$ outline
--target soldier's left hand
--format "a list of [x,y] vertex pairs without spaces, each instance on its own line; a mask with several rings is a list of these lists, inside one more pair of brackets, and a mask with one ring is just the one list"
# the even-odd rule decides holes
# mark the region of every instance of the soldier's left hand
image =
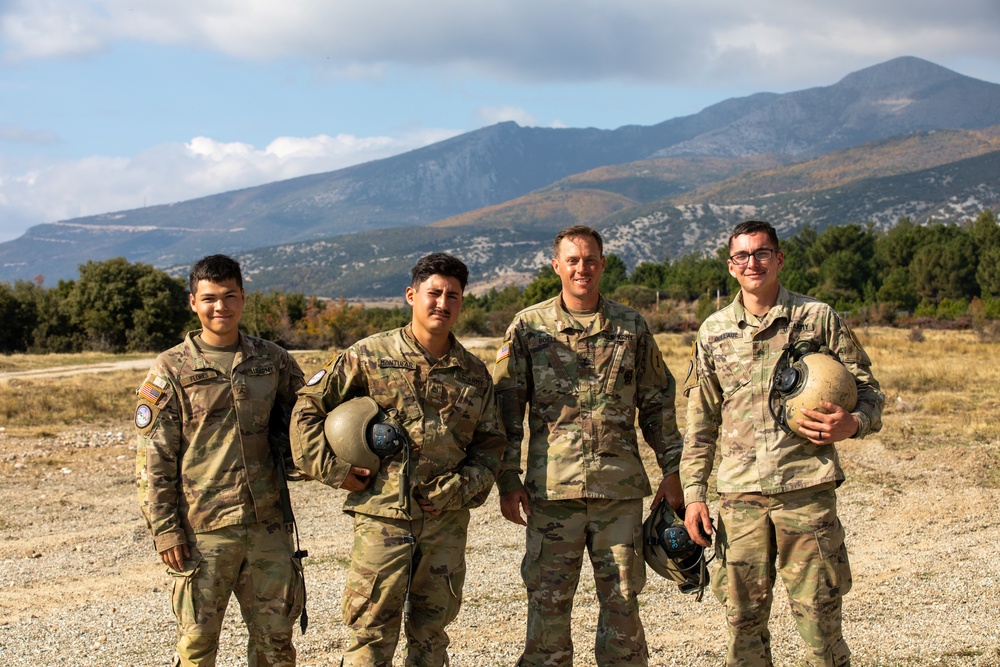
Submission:
[[802,432],[810,442],[820,445],[833,443],[853,437],[857,433],[859,426],[858,420],[851,414],[838,405],[828,402],[821,402],[820,406],[830,414],[825,414],[821,412],[803,408],[800,412],[808,419],[796,419]]
[[684,506],[684,497],[678,472],[664,477],[661,481],[651,504],[651,510],[656,508],[665,499],[672,509],[676,510]]

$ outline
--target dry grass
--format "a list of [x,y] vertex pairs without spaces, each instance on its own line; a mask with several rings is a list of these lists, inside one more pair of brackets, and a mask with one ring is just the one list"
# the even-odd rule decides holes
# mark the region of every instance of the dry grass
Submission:
[[[983,341],[972,331],[928,331],[915,340],[907,330],[872,327],[856,332],[873,360],[873,367],[887,397],[880,438],[888,448],[913,450],[963,448],[970,456],[983,458],[983,480],[992,485],[1000,484],[1000,454],[997,445],[1000,435],[1000,342]],[[0,389],[0,424],[9,429],[39,429],[109,422],[130,414],[134,406],[134,390],[141,382],[145,371],[138,370],[66,377],[40,377],[7,380]],[[129,358],[92,354],[73,355],[19,355],[0,357],[0,368],[21,370],[102,363]],[[656,334],[657,341],[679,385],[683,383],[688,368],[692,336],[688,334]],[[310,351],[294,353],[308,378],[335,354],[331,351]],[[466,341],[467,347],[491,368],[500,339],[474,339]],[[677,416],[683,427],[686,399],[678,394]]]

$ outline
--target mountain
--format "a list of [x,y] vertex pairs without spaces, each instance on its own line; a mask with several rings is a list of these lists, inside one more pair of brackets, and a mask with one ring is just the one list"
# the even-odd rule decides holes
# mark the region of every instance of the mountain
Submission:
[[[469,266],[474,277],[473,292],[489,285],[528,281],[547,260],[555,231],[583,219],[602,231],[606,251],[619,255],[630,268],[643,261],[660,261],[692,253],[711,254],[723,243],[734,225],[747,218],[769,219],[785,237],[809,224],[819,230],[833,224],[870,223],[885,229],[906,215],[918,222],[973,220],[984,208],[1000,211],[1000,146],[994,146],[989,133],[957,132],[926,133],[870,144],[786,167],[742,174],[720,184],[717,191],[731,194],[725,198],[679,196],[641,205],[614,192],[549,188],[500,207],[479,212],[460,221],[448,220],[422,228],[420,234],[369,232],[316,241],[261,248],[239,254],[252,289],[302,291],[325,296],[398,296],[408,282],[408,271],[420,256],[437,250],[461,257]],[[809,184],[791,191],[760,190],[742,197],[735,194],[743,182]],[[621,210],[596,221],[586,202],[622,203]],[[939,162],[933,158],[933,146],[947,146]],[[595,180],[586,174],[566,182]],[[603,171],[625,173],[629,165]],[[173,271],[182,276],[187,267],[179,264]],[[545,210],[561,194],[565,200]],[[969,156],[947,162],[954,154]],[[604,204],[600,212],[614,208]]]
[[[376,232],[446,221],[441,225],[463,227],[462,214],[480,210],[497,215],[510,214],[512,204],[523,209],[499,226],[529,236],[580,216],[592,221],[632,215],[636,207],[664,197],[693,196],[743,170],[800,162],[838,150],[915,131],[982,128],[1000,124],[1000,85],[972,79],[920,59],[905,56],[849,75],[834,85],[784,94],[764,93],[723,101],[691,116],[672,119],[650,127],[626,126],[615,130],[524,128],[510,122],[484,128],[405,154],[333,172],[308,176],[183,202],[37,225],[18,239],[0,244],[0,280],[30,279],[41,273],[50,282],[75,276],[78,263],[118,256],[163,267],[186,263],[209,252],[243,253],[266,245],[302,243],[335,244],[338,236],[356,234],[379,243],[391,235],[407,240],[440,238],[442,232],[423,229],[420,234]],[[301,269],[303,291],[333,280]],[[563,209],[582,206],[583,213],[566,215]],[[589,202],[579,198],[589,189]]]

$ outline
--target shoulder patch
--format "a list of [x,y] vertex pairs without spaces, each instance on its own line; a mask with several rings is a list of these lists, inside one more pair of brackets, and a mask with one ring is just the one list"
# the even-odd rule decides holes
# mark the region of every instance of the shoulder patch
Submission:
[[306,382],[306,386],[313,386],[320,382],[327,373],[326,369],[321,369],[316,373]]
[[153,383],[148,380],[146,380],[137,392],[138,396],[146,400],[155,405],[163,395],[164,391]]
[[413,362],[405,360],[392,359],[386,358],[380,358],[378,361],[378,368],[399,368],[409,370],[416,370],[416,364]]
[[511,353],[510,347],[510,343],[508,342],[502,345],[498,351],[496,361],[498,363],[504,359],[509,357]]
[[134,420],[135,426],[140,429],[144,429],[151,423],[153,415],[150,406],[143,403],[139,405],[136,409]]

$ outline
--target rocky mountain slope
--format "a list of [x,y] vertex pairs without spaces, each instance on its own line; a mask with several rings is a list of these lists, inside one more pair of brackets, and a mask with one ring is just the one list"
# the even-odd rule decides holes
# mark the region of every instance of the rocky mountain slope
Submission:
[[[621,224],[624,217],[640,221],[655,212],[638,210],[642,205],[706,191],[710,185],[751,172],[820,156],[836,150],[913,131],[982,128],[1000,124],[1000,85],[972,79],[920,59],[904,57],[851,74],[834,85],[785,94],[763,93],[722,102],[691,116],[672,119],[651,127],[627,126],[615,130],[524,128],[508,122],[472,132],[409,153],[333,172],[283,181],[185,202],[38,225],[16,240],[0,244],[0,280],[31,279],[41,274],[50,285],[58,279],[75,277],[78,263],[118,256],[163,267],[185,264],[209,252],[245,253],[263,246],[303,244],[302,248],[346,245],[356,249],[369,237],[378,244],[407,241],[405,256],[439,238],[482,236],[486,218],[518,247],[564,223]],[[267,283],[318,292],[341,280],[312,265],[283,268],[284,279]],[[373,231],[426,225],[436,222],[455,228],[472,225],[470,230],[422,231],[416,241],[413,234],[378,234]],[[735,200],[752,199],[775,190],[741,192]],[[365,253],[353,256],[364,266],[379,255]],[[381,285],[377,274],[358,281]],[[612,180],[601,175],[602,168],[617,174]],[[264,249],[248,256],[258,257],[272,252]],[[711,238],[710,228],[698,233]]]

